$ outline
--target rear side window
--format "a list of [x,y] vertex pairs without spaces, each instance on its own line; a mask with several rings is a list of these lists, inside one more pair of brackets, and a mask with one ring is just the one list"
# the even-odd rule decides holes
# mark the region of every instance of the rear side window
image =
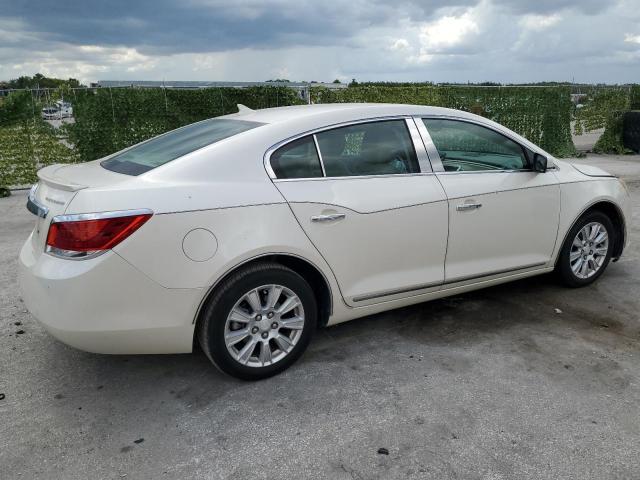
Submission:
[[327,178],[329,177],[400,174],[415,173],[419,172],[418,162],[410,135],[404,120],[390,120],[352,125],[318,133],[317,139]]
[[322,177],[322,170],[313,137],[307,136],[289,143],[275,151],[271,156],[270,162],[272,168],[278,179],[297,178],[307,178]]
[[129,175],[139,175],[201,148],[232,136],[262,125],[262,123],[228,119],[210,119],[182,127],[139,144],[102,162],[101,165],[108,170]]

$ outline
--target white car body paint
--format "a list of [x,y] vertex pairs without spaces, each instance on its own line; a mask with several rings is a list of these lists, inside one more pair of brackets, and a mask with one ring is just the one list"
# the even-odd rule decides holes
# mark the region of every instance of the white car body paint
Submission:
[[[197,315],[208,294],[224,276],[250,261],[273,254],[288,255],[307,261],[322,274],[331,292],[330,325],[387,310],[551,271],[568,230],[588,207],[602,200],[614,204],[626,220],[631,219],[628,194],[618,179],[560,161],[518,135],[489,120],[468,113],[433,107],[402,105],[337,104],[245,111],[224,117],[259,122],[265,125],[219,141],[135,177],[106,170],[96,161],[83,164],[46,167],[39,172],[40,181],[34,199],[49,210],[44,218],[37,217],[35,229],[21,250],[19,278],[26,306],[53,336],[79,349],[103,353],[190,353]],[[399,118],[418,123],[421,117],[452,118],[478,123],[506,135],[533,152],[547,156],[550,169],[546,173],[519,172],[453,173],[440,171],[428,137],[414,139],[422,171],[418,174],[284,180],[270,178],[269,154],[276,147],[298,137],[333,126],[376,119]],[[155,215],[136,232],[105,254],[86,260],[61,259],[44,252],[50,222],[55,215],[106,212],[149,208]],[[344,213],[344,218],[328,223],[314,222],[311,217]],[[481,203],[483,208],[459,211],[458,205]],[[190,236],[191,231],[211,232],[216,244],[208,235]],[[193,245],[198,237],[208,245]],[[185,255],[185,239],[192,257]]]

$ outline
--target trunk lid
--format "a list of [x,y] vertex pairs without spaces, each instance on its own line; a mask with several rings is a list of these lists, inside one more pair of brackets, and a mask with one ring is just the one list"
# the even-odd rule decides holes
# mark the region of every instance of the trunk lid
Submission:
[[[82,164],[73,164],[69,165],[59,164],[53,165],[43,168],[37,172],[38,180],[37,187],[29,194],[29,210],[36,214],[36,223],[31,240],[35,256],[39,256],[45,249],[46,239],[51,221],[55,216],[64,214],[69,204],[78,191],[86,188],[107,186],[126,181],[130,177],[109,171],[101,167],[99,161],[95,161]],[[35,212],[39,210],[40,214]]]

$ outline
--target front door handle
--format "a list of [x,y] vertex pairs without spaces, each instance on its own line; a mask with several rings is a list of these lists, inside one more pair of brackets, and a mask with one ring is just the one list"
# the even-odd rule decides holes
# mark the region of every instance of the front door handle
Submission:
[[311,219],[312,222],[331,222],[343,219],[347,216],[343,213],[335,213],[337,214],[332,214],[322,215],[312,216]]
[[459,211],[466,211],[479,209],[483,205],[480,203],[466,203],[458,205],[457,204],[456,210]]

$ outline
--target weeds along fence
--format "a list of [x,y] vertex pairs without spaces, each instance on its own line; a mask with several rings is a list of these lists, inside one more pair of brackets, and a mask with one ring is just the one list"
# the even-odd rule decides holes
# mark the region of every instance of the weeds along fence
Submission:
[[569,87],[500,87],[423,85],[415,86],[366,86],[337,90],[316,90],[314,100],[318,103],[358,102],[382,102],[439,106],[467,111],[487,117],[513,130],[553,154],[559,156],[568,156],[576,153],[571,138],[570,124],[572,112],[572,106]]
[[45,122],[40,119],[40,108],[29,91],[14,92],[8,96],[0,98],[0,187],[27,185],[35,181],[37,168],[57,163],[72,163],[81,161],[77,151],[66,144],[63,135]]
[[[236,112],[238,103],[257,109],[305,103],[300,99],[297,91],[286,87],[260,86],[245,88],[210,88],[194,90],[155,88],[123,88],[69,89],[63,92],[56,91],[43,95],[41,91],[17,91],[0,98],[0,186],[22,186],[34,183],[38,169],[51,164],[83,162],[97,159],[159,134],[199,120]],[[74,122],[55,129],[41,118],[41,110],[47,104],[62,97],[72,103]]]
[[70,143],[74,144],[82,161],[87,161],[102,157],[149,138],[184,125],[208,118],[237,112],[237,104],[241,104],[257,109],[304,103],[295,90],[284,87],[251,87],[249,88],[210,88],[194,90],[155,88],[134,88],[100,89],[93,91],[80,91],[70,98],[74,109],[75,124],[68,127]]
[[603,128],[605,129],[593,149],[596,153],[614,153],[621,154],[627,152],[622,140],[623,134],[623,116],[626,111],[640,109],[640,85],[616,87],[590,87],[582,88],[579,95],[584,98],[579,99],[581,107],[575,110],[575,134],[579,135],[583,133]]
[[[216,87],[199,89],[125,88],[70,89],[43,93],[39,91],[16,91],[0,98],[0,186],[26,185],[35,181],[37,169],[55,163],[72,163],[97,159],[166,131],[203,119],[236,112],[239,103],[255,109],[305,103],[294,89],[280,86],[255,86],[246,88]],[[317,87],[310,89],[313,103],[374,102],[416,104],[448,107],[472,112],[494,120],[517,132],[556,156],[569,156],[576,152],[570,135],[572,119],[578,133],[604,127],[606,131],[596,146],[601,151],[622,152],[621,113],[630,108],[640,108],[640,87],[596,87],[584,89],[583,108],[576,109],[569,86],[531,87],[452,86],[436,85],[368,85],[333,90]],[[39,114],[43,106],[63,96],[73,104],[75,122],[54,130]]]

